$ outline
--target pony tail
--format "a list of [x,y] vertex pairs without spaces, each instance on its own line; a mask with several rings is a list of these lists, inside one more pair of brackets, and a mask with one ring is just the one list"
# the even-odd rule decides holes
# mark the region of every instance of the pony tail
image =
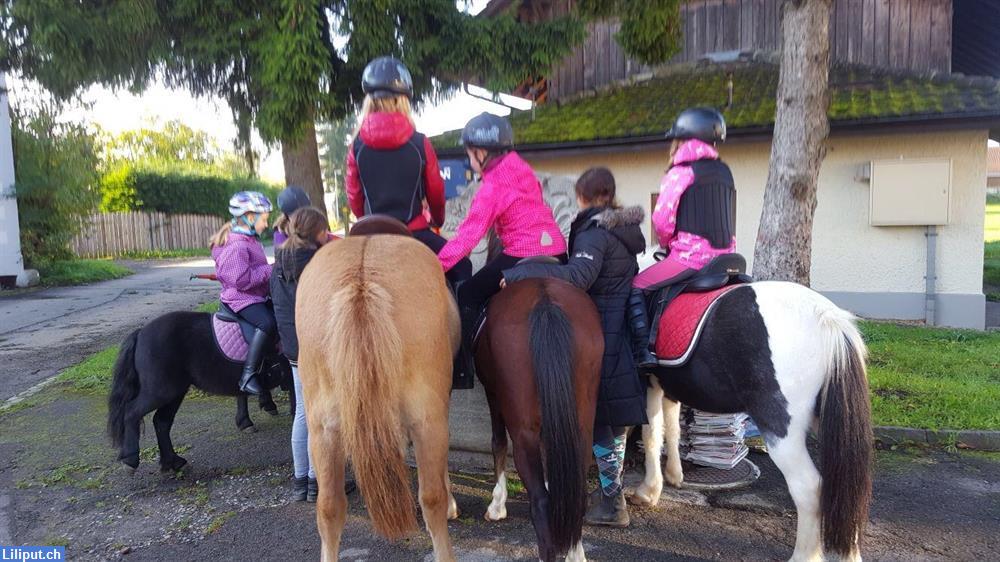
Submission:
[[225,245],[228,239],[228,236],[232,229],[232,222],[226,222],[209,240],[209,247],[220,247]]
[[573,381],[574,347],[573,327],[564,311],[553,302],[543,287],[539,300],[529,315],[529,345],[541,409],[541,429],[549,491],[547,519],[551,530],[553,546],[557,551],[565,551],[580,541],[586,505],[585,451],[579,437],[579,423],[577,414]]
[[329,373],[337,373],[340,388],[332,395],[337,402],[335,409],[340,415],[340,429],[345,451],[351,460],[357,480],[377,532],[390,539],[401,538],[417,528],[410,473],[403,459],[405,440],[400,412],[403,400],[400,391],[399,376],[403,369],[403,343],[392,316],[393,309],[392,298],[388,291],[364,273],[362,251],[360,261],[329,300],[328,309],[332,312],[326,337]]
[[820,508],[824,549],[847,559],[856,552],[867,522],[872,490],[873,436],[869,393],[865,365],[866,348],[850,314],[837,308],[821,312],[819,318],[828,352],[827,363],[827,380],[820,396],[820,428],[819,435],[822,483],[820,493]]
[[112,384],[108,399],[108,410],[107,433],[112,443],[116,448],[121,446],[124,440],[125,428],[125,414],[129,403],[139,394],[139,380],[135,365],[135,351],[139,330],[135,330],[126,338],[122,344],[114,367]]

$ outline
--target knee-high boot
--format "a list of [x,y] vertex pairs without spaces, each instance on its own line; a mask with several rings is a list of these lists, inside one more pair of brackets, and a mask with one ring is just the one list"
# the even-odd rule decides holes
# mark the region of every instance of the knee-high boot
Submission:
[[655,355],[650,351],[650,325],[643,291],[639,289],[632,289],[627,305],[627,311],[630,327],[633,353],[637,366],[641,369],[648,369],[658,365]]
[[461,331],[462,335],[460,348],[458,354],[455,358],[453,369],[453,389],[473,389],[476,374],[473,347],[473,340],[475,336],[475,324],[478,318],[478,309],[471,307],[461,307],[460,314],[462,327]]
[[262,330],[256,329],[249,347],[241,378],[239,382],[239,387],[241,391],[249,394],[257,395],[261,393],[262,389],[258,382],[256,375],[261,364],[265,347],[270,340],[270,336]]

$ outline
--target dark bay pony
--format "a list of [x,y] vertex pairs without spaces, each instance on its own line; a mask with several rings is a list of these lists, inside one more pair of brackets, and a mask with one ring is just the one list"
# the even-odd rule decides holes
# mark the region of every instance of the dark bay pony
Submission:
[[[242,429],[252,425],[247,414],[245,395],[239,391],[238,384],[243,364],[231,361],[218,349],[213,333],[211,313],[180,311],[162,315],[130,334],[122,343],[115,366],[111,390],[108,401],[108,433],[114,446],[120,449],[118,460],[131,469],[139,465],[139,442],[140,426],[144,415],[154,411],[153,422],[159,448],[161,470],[165,472],[180,470],[188,462],[175,453],[169,432],[179,408],[191,385],[209,394],[243,397],[238,403],[237,423]],[[265,359],[265,365],[269,366],[261,376],[262,387],[273,388],[290,380],[290,368],[283,358]]]
[[[699,410],[720,413],[748,412],[760,428],[771,457],[784,476],[798,515],[796,541],[791,561],[807,561],[827,559],[861,560],[858,544],[868,518],[871,489],[873,442],[865,361],[866,347],[851,315],[814,290],[789,282],[757,282],[737,287],[720,298],[705,319],[699,342],[684,366],[663,365],[655,369],[647,399],[648,426],[642,431],[646,457],[645,481],[634,490],[633,502],[657,505],[664,481],[659,458],[665,436],[667,445],[667,482],[678,487],[683,478],[678,450],[679,401]],[[809,431],[818,432],[820,470],[814,464],[806,445]]]
[[507,434],[512,438],[515,465],[529,495],[531,518],[536,532],[540,560],[551,562],[561,553],[567,553],[567,560],[584,561],[581,535],[586,503],[586,470],[589,460],[604,340],[596,307],[587,294],[567,283],[552,279],[530,279],[511,284],[492,299],[483,331],[475,350],[477,369],[488,399],[493,432],[492,444],[497,482],[485,519],[496,521],[506,517],[506,474]]

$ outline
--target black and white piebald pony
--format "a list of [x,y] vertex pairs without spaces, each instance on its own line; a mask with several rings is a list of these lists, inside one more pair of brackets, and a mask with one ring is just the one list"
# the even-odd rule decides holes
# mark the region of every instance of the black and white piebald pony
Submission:
[[[867,522],[871,491],[872,433],[865,361],[866,349],[852,315],[819,294],[803,286],[786,282],[756,282],[736,288],[721,296],[704,321],[700,339],[689,360],[682,367],[657,367],[647,397],[648,426],[644,426],[645,478],[631,497],[635,504],[657,505],[664,482],[660,460],[664,437],[667,445],[666,481],[680,487],[683,477],[678,449],[680,401],[698,410],[717,413],[747,412],[759,426],[773,461],[783,474],[797,510],[797,536],[792,561],[832,559],[861,560],[857,544]],[[818,434],[820,463],[819,471],[810,456],[806,440],[810,429]]]

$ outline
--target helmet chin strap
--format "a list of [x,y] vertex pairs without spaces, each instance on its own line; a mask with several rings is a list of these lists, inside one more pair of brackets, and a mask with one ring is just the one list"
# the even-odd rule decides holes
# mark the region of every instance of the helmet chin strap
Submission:
[[[238,233],[256,237],[259,235],[253,223],[248,219],[247,214],[245,214],[233,219],[232,230]],[[244,224],[240,224],[241,221]]]

